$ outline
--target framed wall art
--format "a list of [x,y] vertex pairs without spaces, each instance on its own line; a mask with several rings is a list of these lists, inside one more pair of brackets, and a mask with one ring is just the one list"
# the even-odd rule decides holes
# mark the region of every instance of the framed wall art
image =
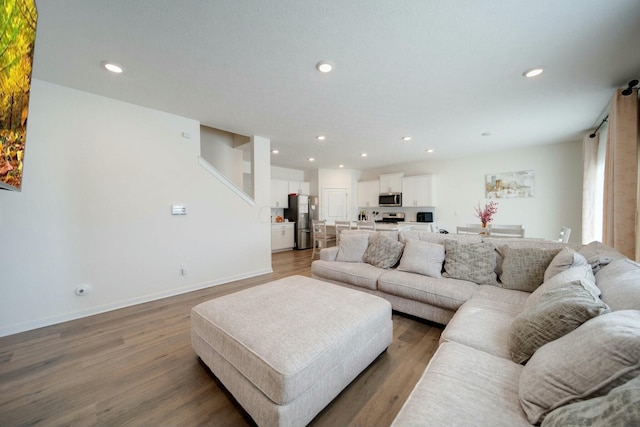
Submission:
[[485,195],[487,199],[520,198],[535,197],[535,171],[532,170],[487,174],[485,177]]

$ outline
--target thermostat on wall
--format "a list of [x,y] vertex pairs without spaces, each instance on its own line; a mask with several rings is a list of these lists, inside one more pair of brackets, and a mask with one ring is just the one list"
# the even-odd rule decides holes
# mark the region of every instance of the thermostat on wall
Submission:
[[172,205],[172,215],[186,215],[186,207],[183,205]]

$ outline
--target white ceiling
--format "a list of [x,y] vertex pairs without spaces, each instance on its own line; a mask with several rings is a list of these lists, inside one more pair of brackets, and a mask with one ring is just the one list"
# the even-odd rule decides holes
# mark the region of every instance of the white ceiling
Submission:
[[[441,159],[500,149],[577,140],[597,124],[615,89],[640,76],[640,0],[448,0],[364,0],[360,1],[330,0],[191,0],[37,0],[39,16],[33,77],[62,85],[199,120],[204,125],[244,135],[264,135],[281,154],[272,155],[272,165],[301,169],[338,167],[366,169],[427,159]],[[126,68],[123,75],[112,75],[99,67],[102,60],[118,61]],[[318,73],[314,65],[323,58],[336,64],[333,73]],[[546,73],[534,79],[524,79],[523,70],[542,65]],[[317,142],[316,135],[326,135],[326,142]],[[400,139],[407,135],[414,137],[409,143]]]

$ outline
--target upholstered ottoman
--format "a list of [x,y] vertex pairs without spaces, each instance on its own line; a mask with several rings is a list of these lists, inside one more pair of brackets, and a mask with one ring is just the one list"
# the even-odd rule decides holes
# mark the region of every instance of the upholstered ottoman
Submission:
[[201,303],[192,309],[192,346],[198,355],[256,422],[259,426],[302,426],[307,424],[392,342],[391,306],[385,299],[302,276],[291,276],[286,278]]

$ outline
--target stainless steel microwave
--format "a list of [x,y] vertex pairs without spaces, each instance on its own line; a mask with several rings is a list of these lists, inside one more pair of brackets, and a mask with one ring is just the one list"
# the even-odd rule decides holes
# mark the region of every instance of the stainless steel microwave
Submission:
[[402,193],[395,193],[379,193],[379,201],[378,205],[381,207],[402,207]]

